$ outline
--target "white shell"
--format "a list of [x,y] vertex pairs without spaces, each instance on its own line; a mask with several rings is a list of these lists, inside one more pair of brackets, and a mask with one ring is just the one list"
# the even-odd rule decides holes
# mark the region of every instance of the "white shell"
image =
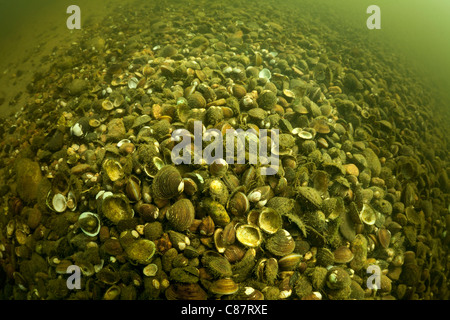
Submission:
[[52,201],[52,205],[53,209],[57,212],[64,212],[67,208],[67,200],[65,196],[62,194],[58,193],[54,195]]
[[263,78],[269,80],[271,79],[271,73],[269,69],[265,68],[263,68],[259,73],[259,78]]
[[82,126],[78,123],[76,123],[71,127],[70,131],[72,135],[79,137],[83,135],[83,133]]
[[80,225],[81,230],[87,235],[92,237],[96,236],[99,232],[101,227],[101,222],[99,217],[97,214],[90,212],[84,212],[79,216],[78,220],[80,220],[88,217],[91,216],[97,219],[98,223],[98,227],[97,228],[94,232],[90,232],[84,229]]

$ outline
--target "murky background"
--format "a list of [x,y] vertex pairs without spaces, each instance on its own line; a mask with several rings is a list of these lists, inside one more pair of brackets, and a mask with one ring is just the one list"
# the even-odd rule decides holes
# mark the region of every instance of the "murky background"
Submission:
[[[386,46],[386,52],[406,58],[405,62],[422,77],[418,80],[430,84],[430,90],[434,90],[438,96],[437,107],[448,116],[450,101],[450,40],[450,22],[448,18],[450,14],[450,2],[435,0],[425,1],[415,0],[411,1],[407,0],[392,1],[384,0],[372,1],[350,0],[340,1],[318,0],[291,0],[286,2],[293,6],[301,6],[324,24],[338,31],[343,35],[360,37],[369,46]],[[69,1],[43,0],[38,2],[22,0],[12,2],[5,0],[0,2],[0,116],[8,115],[24,106],[23,92],[26,85],[32,79],[31,75],[49,60],[44,58],[50,54],[53,48],[76,40],[82,30],[69,31],[66,27],[66,8],[73,3]],[[81,8],[82,25],[100,22],[119,1],[91,1],[83,0],[76,3]],[[381,30],[368,30],[366,26],[367,14],[365,9],[374,3],[381,8]]]

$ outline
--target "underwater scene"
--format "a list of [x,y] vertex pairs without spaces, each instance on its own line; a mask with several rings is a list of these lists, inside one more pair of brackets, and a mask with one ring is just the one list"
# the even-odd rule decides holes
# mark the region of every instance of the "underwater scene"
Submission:
[[439,1],[398,1],[228,0],[186,0],[34,1],[0,1],[0,300],[449,300],[450,236],[449,155],[450,133],[450,4]]

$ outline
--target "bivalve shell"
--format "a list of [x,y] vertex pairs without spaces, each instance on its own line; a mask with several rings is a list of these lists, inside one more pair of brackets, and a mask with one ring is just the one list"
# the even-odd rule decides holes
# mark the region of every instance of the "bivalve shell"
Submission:
[[302,258],[302,255],[301,255],[297,253],[293,253],[286,255],[279,259],[278,261],[278,265],[281,271],[291,271],[296,269]]
[[385,249],[389,247],[391,239],[391,232],[387,229],[383,227],[379,229],[377,234],[379,242],[384,249],[385,247]]
[[230,295],[236,293],[239,289],[239,285],[236,283],[230,278],[222,278],[213,282],[209,288],[209,291],[214,294],[221,295]]
[[246,195],[242,192],[239,191],[231,195],[229,202],[228,200],[227,208],[233,215],[238,216],[242,216],[246,213],[247,213],[250,208],[250,203]]
[[293,252],[295,248],[295,244],[294,240],[291,235],[288,231],[284,229],[280,229],[271,237],[267,240],[265,246],[268,251],[275,255],[280,256],[284,256],[289,254]]
[[129,203],[127,198],[123,195],[119,194],[114,195],[103,198],[101,206],[101,210],[104,216],[115,224],[122,220],[130,219],[134,216],[134,212],[131,207]]
[[341,246],[336,249],[333,254],[334,254],[334,261],[337,263],[342,263],[342,264],[350,262],[353,258],[354,256],[352,252],[349,247],[345,246]]
[[96,236],[100,232],[101,224],[100,218],[97,214],[90,212],[84,212],[79,216],[78,221],[78,223],[82,231],[87,235],[92,237]]
[[360,213],[360,218],[362,222],[368,225],[374,225],[377,219],[377,214],[375,210],[368,204],[363,204],[363,207]]
[[106,159],[103,163],[103,168],[106,174],[111,181],[114,182],[120,179],[124,176],[124,173],[121,164],[117,161],[113,159]]
[[58,193],[54,195],[52,199],[52,204],[53,210],[60,213],[65,211],[67,208],[67,199],[63,194],[59,193]]
[[171,165],[166,165],[158,171],[154,178],[152,186],[152,190],[154,195],[156,199],[170,199],[180,194],[184,189],[184,183],[180,173],[175,166]]
[[263,208],[259,215],[258,220],[258,224],[259,228],[269,234],[273,234],[277,232],[282,226],[283,221],[281,216],[275,209],[271,208]]
[[239,242],[244,245],[250,247],[257,247],[261,244],[263,239],[262,234],[259,228],[255,225],[247,224],[242,224],[244,225],[239,225],[236,230],[236,237]]
[[129,246],[126,248],[126,252],[129,258],[139,263],[144,264],[148,264],[151,260],[156,250],[156,246],[152,241],[145,239],[138,239],[138,240],[131,242]]
[[189,199],[180,199],[171,206],[167,212],[166,216],[168,220],[174,228],[175,230],[179,231],[183,231],[188,229],[192,224],[194,220],[195,212],[194,207],[192,203]]

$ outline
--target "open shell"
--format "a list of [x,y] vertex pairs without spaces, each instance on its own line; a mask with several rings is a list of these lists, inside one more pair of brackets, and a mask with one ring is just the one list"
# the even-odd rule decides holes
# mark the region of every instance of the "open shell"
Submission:
[[259,215],[258,220],[258,226],[259,226],[261,230],[265,231],[266,233],[273,234],[279,230],[282,226],[283,221],[281,216],[275,209],[271,208],[263,208]]
[[79,225],[82,231],[87,235],[92,237],[96,236],[99,232],[101,227],[101,222],[99,217],[97,214],[90,212],[84,212],[79,216],[78,221]]
[[64,195],[60,193],[57,193],[53,196],[52,201],[52,206],[53,210],[60,213],[65,211],[67,208],[67,199]]
[[121,164],[117,161],[113,159],[106,159],[103,163],[103,169],[106,174],[111,181],[114,182],[120,179],[124,176],[124,173]]
[[101,208],[103,215],[115,224],[122,220],[130,219],[134,216],[134,212],[131,207],[127,198],[124,195],[116,194],[115,195],[104,197],[102,201]]
[[236,230],[236,237],[239,242],[244,245],[250,247],[257,247],[261,244],[263,239],[262,234],[258,226],[249,224],[244,224],[239,226],[238,226]]

